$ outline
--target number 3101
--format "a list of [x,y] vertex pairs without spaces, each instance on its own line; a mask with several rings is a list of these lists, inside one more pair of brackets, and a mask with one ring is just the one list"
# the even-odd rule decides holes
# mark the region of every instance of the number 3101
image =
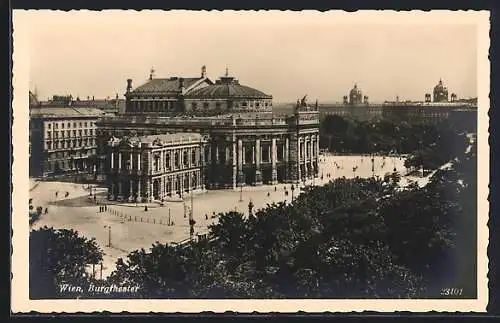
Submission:
[[441,291],[441,296],[461,296],[463,292],[463,289],[459,288],[443,288]]

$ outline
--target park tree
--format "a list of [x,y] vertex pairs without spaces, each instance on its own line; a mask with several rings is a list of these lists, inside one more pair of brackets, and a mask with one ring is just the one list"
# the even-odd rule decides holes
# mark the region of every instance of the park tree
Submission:
[[103,254],[101,250],[94,239],[88,239],[79,235],[75,230],[61,229],[56,229],[44,227],[30,232],[29,244],[30,252],[29,262],[30,284],[30,297],[35,299],[61,297],[60,291],[59,287],[63,284],[71,284],[77,286],[83,286],[87,285],[90,279],[90,275],[87,271],[87,266],[101,263]]

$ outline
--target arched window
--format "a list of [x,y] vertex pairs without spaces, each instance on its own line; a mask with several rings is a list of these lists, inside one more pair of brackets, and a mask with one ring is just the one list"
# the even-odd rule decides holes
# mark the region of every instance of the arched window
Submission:
[[191,161],[192,165],[196,165],[196,151],[197,150],[193,149],[191,155]]
[[180,164],[180,162],[179,157],[180,157],[178,152],[176,151],[174,155],[174,160],[175,168],[179,168]]
[[167,169],[170,169],[170,153],[166,153],[165,156],[165,164]]
[[197,187],[198,186],[196,173],[192,173],[192,187],[193,189]]

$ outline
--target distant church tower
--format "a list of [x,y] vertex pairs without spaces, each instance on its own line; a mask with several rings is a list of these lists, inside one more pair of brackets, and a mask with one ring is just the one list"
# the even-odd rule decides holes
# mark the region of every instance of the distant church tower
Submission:
[[434,87],[433,94],[433,101],[436,102],[448,102],[448,90],[443,84],[442,80],[440,79],[438,84]]

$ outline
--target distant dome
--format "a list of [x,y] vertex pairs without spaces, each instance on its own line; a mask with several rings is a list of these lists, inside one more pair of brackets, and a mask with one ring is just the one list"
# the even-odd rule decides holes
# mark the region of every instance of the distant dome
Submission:
[[357,87],[357,84],[355,84],[353,88],[352,90],[351,88],[350,94],[353,95],[360,95],[358,96],[362,95],[362,91]]
[[433,101],[436,102],[447,102],[448,100],[448,90],[443,84],[442,80],[440,79],[438,84],[434,87],[433,94]]
[[349,103],[352,104],[361,104],[363,98],[361,90],[357,87],[357,84],[355,84],[353,90],[352,88],[349,94]]
[[216,81],[216,83],[205,87],[193,90],[187,93],[186,98],[220,99],[272,99],[272,96],[266,94],[256,89],[246,86],[238,84],[240,83],[232,77],[225,76]]
[[447,89],[443,84],[442,80],[439,80],[439,82],[434,88],[435,91],[447,91]]

